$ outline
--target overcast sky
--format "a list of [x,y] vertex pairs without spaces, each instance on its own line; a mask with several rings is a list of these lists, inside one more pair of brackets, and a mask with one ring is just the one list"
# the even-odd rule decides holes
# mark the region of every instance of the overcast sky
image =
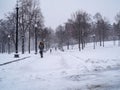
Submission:
[[[40,5],[42,6],[40,6],[44,17],[45,23],[46,26],[51,27],[54,29],[59,25],[62,24],[62,25],[66,22],[68,18],[71,18],[71,14],[72,14],[77,11],[79,10],[83,10],[91,14],[92,15],[93,15],[97,12],[100,12],[103,16],[107,17],[110,21],[111,22],[115,21],[114,20],[115,15],[120,11],[120,0],[40,0]],[[0,19],[3,18],[4,18],[4,14],[6,14],[8,12],[12,11],[15,6],[16,0],[0,0]]]

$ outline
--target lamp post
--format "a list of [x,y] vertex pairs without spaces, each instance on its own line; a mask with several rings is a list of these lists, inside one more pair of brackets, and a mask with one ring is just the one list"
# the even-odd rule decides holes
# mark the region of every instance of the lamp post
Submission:
[[8,54],[10,54],[10,35],[8,35]]
[[18,6],[18,2],[17,0],[16,13],[16,38],[15,49],[15,53],[14,57],[17,58],[19,58],[18,49],[18,10],[19,10]]
[[37,54],[37,24],[35,24],[35,54]]

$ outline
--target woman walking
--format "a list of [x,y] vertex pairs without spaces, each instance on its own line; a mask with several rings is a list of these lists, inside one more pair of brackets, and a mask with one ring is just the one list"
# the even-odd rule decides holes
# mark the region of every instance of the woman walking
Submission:
[[41,43],[40,41],[39,46],[40,51],[39,51],[42,59],[43,57],[44,43],[42,41]]

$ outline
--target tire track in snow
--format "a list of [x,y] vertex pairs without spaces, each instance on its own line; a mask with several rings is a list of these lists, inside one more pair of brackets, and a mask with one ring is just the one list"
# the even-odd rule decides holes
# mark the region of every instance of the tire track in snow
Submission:
[[[69,68],[73,68],[74,63],[73,65],[69,65],[69,61],[68,63],[66,62],[70,59],[71,60],[76,60],[75,63],[78,62],[80,64],[76,66],[78,67],[77,68],[81,68],[82,70],[82,68],[86,71],[89,71],[84,61],[80,61],[83,59],[69,54],[67,54],[64,52],[58,52],[58,55],[61,56],[61,64],[63,67],[68,69]],[[66,57],[66,55],[67,55],[67,56]],[[81,66],[81,67],[80,67],[80,66]]]
[[[71,59],[73,58],[74,59],[79,63],[81,64],[79,65],[83,65],[80,67],[84,67],[86,71],[89,71],[88,67],[87,67],[85,62],[81,60],[85,60],[81,58],[73,55],[67,54]],[[78,65],[78,67],[79,67],[79,66]]]
[[83,63],[81,65],[88,71],[89,71],[85,63],[86,62],[81,61],[80,59],[84,60],[81,58],[76,56],[70,55],[73,57],[77,59],[78,61],[79,59],[79,62]]
[[71,67],[68,65],[66,60],[61,52],[57,52],[59,57],[61,58],[60,61],[60,63],[62,67],[67,69]]

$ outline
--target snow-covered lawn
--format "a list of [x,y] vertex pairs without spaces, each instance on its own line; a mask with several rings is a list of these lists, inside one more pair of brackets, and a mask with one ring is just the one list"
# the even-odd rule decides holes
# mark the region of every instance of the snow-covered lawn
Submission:
[[[74,46],[74,49],[66,50],[66,48],[64,49],[65,51],[64,52],[52,50],[52,53],[48,52],[44,53],[44,58],[40,58],[40,54],[35,55],[34,53],[30,54],[20,55],[20,59],[21,58],[29,56],[31,57],[20,61],[11,63],[3,66],[0,66],[0,90],[120,90],[120,47],[111,45],[114,43],[110,42],[106,42],[104,48],[102,47],[97,46],[95,50],[93,48],[93,44],[88,44],[84,50],[80,52],[78,51],[77,46]],[[0,54],[0,64],[4,63],[9,61],[16,60],[13,56],[15,55],[13,54]]]

